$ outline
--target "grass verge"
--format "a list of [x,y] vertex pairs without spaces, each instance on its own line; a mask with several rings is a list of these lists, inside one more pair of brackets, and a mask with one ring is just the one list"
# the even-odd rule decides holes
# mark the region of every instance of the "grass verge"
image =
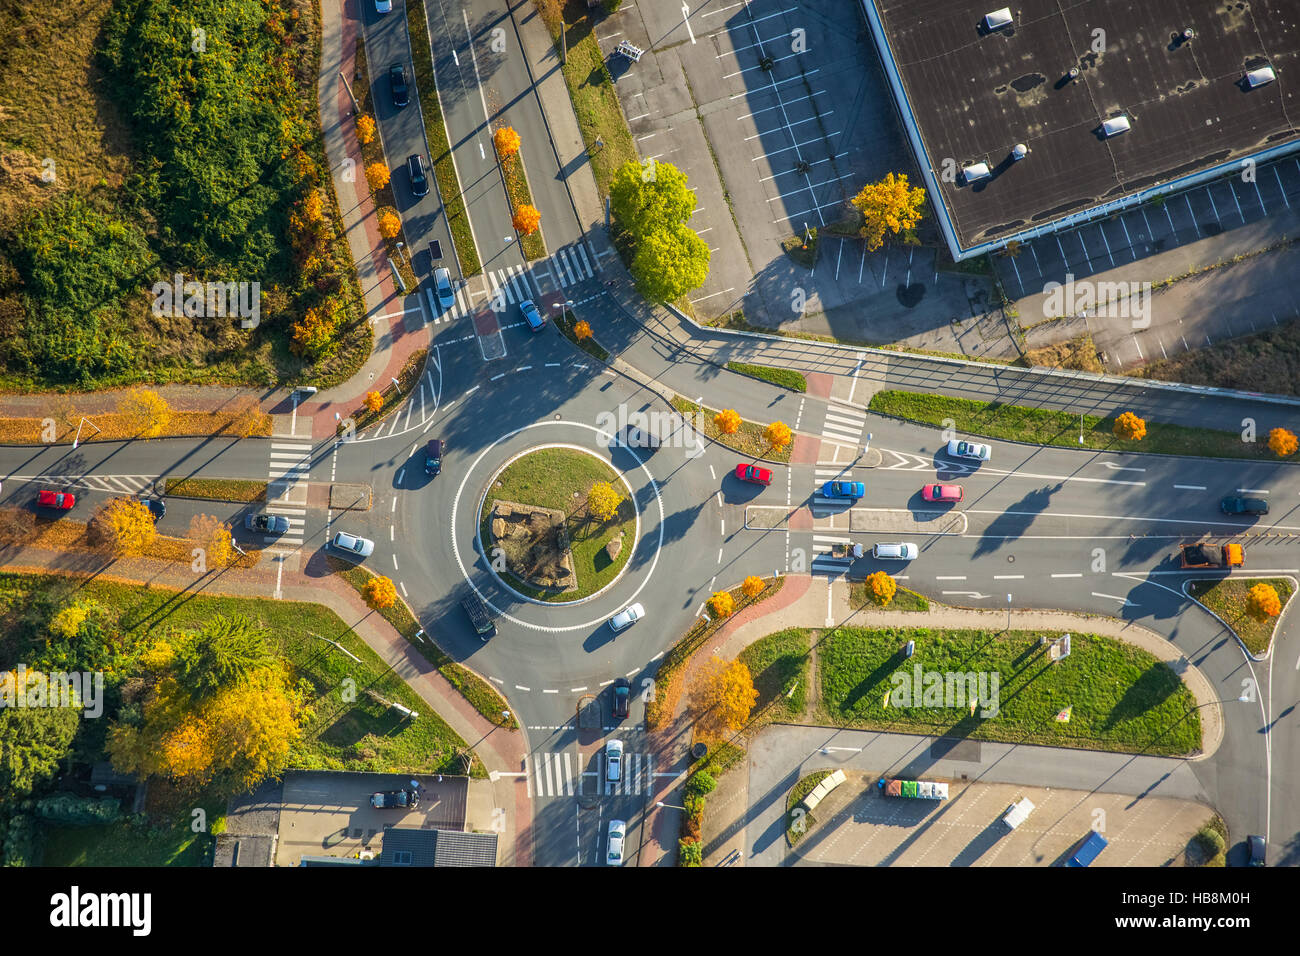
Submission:
[[446,214],[462,275],[467,278],[481,271],[481,263],[471,229],[466,206],[453,159],[435,83],[430,41],[423,3],[411,2],[405,5],[415,78],[428,142],[429,154]]
[[358,432],[368,426],[382,420],[402,407],[413,394],[423,372],[428,350],[425,348],[416,350],[407,360],[397,377],[400,386],[394,386],[391,381],[380,391],[383,402],[378,412],[373,412],[363,403],[345,419],[336,426],[336,434],[341,434],[346,431]]
[[673,407],[680,413],[690,417],[696,430],[723,445],[750,457],[783,463],[789,463],[793,441],[782,449],[776,449],[769,445],[764,436],[766,426],[743,419],[739,432],[729,435],[723,434],[713,422],[718,410],[699,405],[679,396],[674,396],[672,400]]
[[[500,160],[503,176],[512,212],[517,212],[520,207],[526,205],[533,206],[533,200],[521,154],[517,152],[506,158]],[[528,234],[519,234],[520,247],[526,259],[531,262],[546,256],[546,249],[540,229]]]
[[[1073,634],[1071,657],[1051,664],[1038,632],[887,628],[883,629],[840,628],[824,636],[818,649],[820,721],[828,724],[979,739],[1163,755],[1185,755],[1200,751],[1202,738],[1200,716],[1191,693],[1169,666],[1137,647],[1097,635]],[[983,704],[972,716],[964,682],[944,687],[929,706],[909,705],[899,692],[910,688],[917,667],[925,674],[986,674],[983,695],[1000,703],[995,709]],[[901,650],[908,640],[915,640],[915,655],[905,660]],[[1068,723],[1055,718],[1066,707],[1073,708]]]
[[1213,346],[1182,353],[1172,358],[1155,361],[1130,373],[1136,377],[1283,395],[1300,395],[1300,322],[1292,320],[1266,331],[1216,342]]
[[807,833],[810,825],[816,822],[812,814],[801,809],[796,814],[796,809],[802,801],[806,797],[827,777],[831,775],[832,769],[816,771],[800,779],[792,789],[787,799],[787,826],[786,835],[789,843],[792,847]]
[[164,479],[162,493],[164,497],[177,497],[232,502],[250,502],[265,501],[269,482],[256,480],[244,479],[191,478],[176,476],[170,476]]
[[[1188,865],[1213,868],[1225,866],[1228,834],[1225,822],[1216,814],[1213,819],[1204,825],[1193,837],[1188,848]],[[1195,860],[1191,857],[1195,852]]]
[[[946,418],[955,421],[957,431],[976,436],[1018,441],[1030,444],[1124,452],[1138,452],[1189,456],[1278,460],[1263,441],[1244,443],[1240,434],[1147,421],[1147,436],[1139,442],[1117,439],[1112,432],[1114,417],[1083,416],[1083,446],[1079,444],[1080,416],[1066,412],[899,391],[882,391],[873,396],[869,405],[870,411],[942,427]],[[1269,427],[1261,426],[1260,435],[1266,434]]]
[[748,736],[771,721],[798,720],[803,714],[807,699],[810,662],[810,630],[798,628],[791,628],[765,636],[744,649],[737,658],[749,668],[758,696],[749,721],[744,728]]
[[[596,593],[612,581],[627,563],[636,547],[636,512],[632,502],[625,496],[614,518],[607,522],[595,520],[586,510],[586,495],[596,482],[608,482],[622,495],[627,492],[612,466],[590,455],[569,449],[548,448],[535,451],[515,461],[496,477],[487,493],[480,518],[480,527],[483,543],[489,542],[489,515],[495,502],[501,500],[559,510],[567,516],[565,524],[576,577],[576,588],[561,592],[529,584],[513,573],[508,576],[510,586],[534,599],[559,603],[572,602]],[[605,550],[607,543],[621,535],[624,541],[618,557],[611,562]]]
[[603,362],[608,361],[610,353],[592,337],[579,339],[573,331],[577,321],[573,313],[566,310],[562,317],[558,318],[556,323],[562,334],[572,343],[581,350]]
[[[519,726],[513,714],[507,720],[501,715],[509,709],[506,699],[485,680],[469,669],[457,663],[442,650],[427,630],[421,639],[416,636],[421,629],[420,623],[407,603],[399,597],[393,606],[375,611],[416,647],[483,717],[498,726],[515,730]],[[327,562],[332,571],[361,594],[366,582],[373,574],[369,570],[329,556]]]
[[930,601],[925,596],[901,586],[897,587],[894,597],[889,604],[883,608],[875,601],[872,591],[865,581],[849,581],[850,593],[849,598],[851,607],[860,608],[916,612],[929,611]]
[[1035,366],[1054,367],[1103,374],[1105,370],[1098,357],[1098,351],[1090,333],[1086,333],[1063,342],[1025,351],[1025,358],[1028,364]]
[[[86,416],[91,425],[82,425],[82,414],[75,406],[75,402],[66,396],[57,396],[50,399],[50,414],[45,418],[0,418],[0,444],[47,444],[76,441],[80,443],[136,440],[141,432],[138,418],[114,412],[90,414]],[[272,418],[258,408],[255,401],[250,401],[233,410],[208,412],[202,411],[172,410],[158,437],[204,437],[224,435],[235,437],[269,437],[272,429]]]
[[726,362],[726,368],[737,373],[769,382],[792,391],[802,393],[807,392],[807,382],[805,377],[800,373],[794,370],[761,365],[732,362]]
[[561,49],[561,30],[565,33],[567,56],[562,71],[587,150],[596,183],[602,197],[607,196],[614,173],[627,161],[638,161],[638,155],[602,54],[593,31],[593,23],[585,0],[534,0],[559,53]]
[[1281,614],[1259,621],[1247,613],[1248,595],[1251,586],[1262,583],[1272,586],[1276,591],[1284,610],[1295,589],[1292,582],[1284,578],[1250,579],[1229,578],[1225,579],[1189,581],[1188,588],[1190,595],[1213,611],[1234,630],[1252,654],[1261,655],[1267,652]]

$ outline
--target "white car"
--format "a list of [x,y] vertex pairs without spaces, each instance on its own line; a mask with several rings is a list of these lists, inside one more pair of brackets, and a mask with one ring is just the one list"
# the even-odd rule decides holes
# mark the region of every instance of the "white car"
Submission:
[[445,310],[455,305],[455,298],[448,268],[440,267],[434,271],[434,281],[437,299],[440,307]]
[[623,752],[623,741],[616,739],[612,739],[607,742],[605,750],[606,766],[606,779],[611,782],[618,782],[621,778],[621,768]]
[[873,546],[872,557],[878,560],[914,560],[918,557],[919,551],[918,547],[915,543],[907,542],[897,542],[895,543],[878,543]]
[[611,820],[609,824],[608,835],[607,866],[621,866],[623,862],[623,848],[625,833],[625,822],[620,820]]
[[612,631],[617,632],[631,625],[645,616],[644,607],[639,603],[634,603],[610,619],[609,624]]
[[393,7],[392,0],[375,0],[375,6],[377,14],[386,14],[391,12]]
[[331,547],[346,554],[350,557],[365,558],[373,554],[375,545],[372,540],[338,531],[329,542]]
[[946,451],[948,456],[986,461],[991,458],[991,449],[989,445],[953,439],[947,443]]

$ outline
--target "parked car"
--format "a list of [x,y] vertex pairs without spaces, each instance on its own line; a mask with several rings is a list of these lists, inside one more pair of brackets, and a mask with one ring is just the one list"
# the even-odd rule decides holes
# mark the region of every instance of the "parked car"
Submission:
[[166,515],[166,504],[164,499],[142,496],[137,499],[148,508],[155,523]]
[[621,677],[615,680],[613,687],[613,714],[615,718],[625,719],[629,716],[630,696],[630,682],[625,678]]
[[989,445],[953,439],[948,442],[946,450],[948,455],[954,457],[986,461],[991,458],[991,449]]
[[1091,831],[1088,835],[1080,844],[1077,850],[1069,859],[1066,865],[1068,867],[1088,867],[1107,846],[1108,842],[1098,831]]
[[1221,500],[1221,511],[1227,515],[1266,515],[1270,512],[1267,500],[1259,498],[1228,496]]
[[434,283],[437,300],[440,308],[444,310],[454,307],[455,297],[449,270],[443,266],[434,270]]
[[289,520],[282,515],[259,514],[249,514],[244,517],[244,528],[255,533],[274,534],[283,534],[288,532],[290,528]]
[[623,863],[623,849],[625,834],[625,822],[620,820],[611,820],[609,824],[608,835],[607,865],[620,867]]
[[404,64],[395,63],[390,66],[389,74],[391,93],[394,106],[399,108],[408,105],[409,99],[409,91]]
[[955,485],[932,484],[924,486],[921,491],[923,500],[929,502],[960,502],[964,496],[964,490],[961,486]]
[[432,439],[427,442],[426,447],[424,470],[429,475],[436,476],[440,474],[443,449],[443,442],[438,439]]
[[531,300],[525,300],[520,303],[519,309],[522,315],[532,332],[540,332],[547,322],[535,305]]
[[611,739],[607,743],[605,750],[606,764],[606,779],[611,782],[618,782],[621,778],[621,770],[623,751],[623,744],[621,740]]
[[865,494],[865,483],[852,481],[828,481],[823,484],[821,493],[822,497],[834,499],[841,498],[856,500],[862,498]]
[[391,12],[392,8],[392,0],[375,0],[376,13],[381,14],[386,14]]
[[1248,866],[1266,866],[1266,844],[1264,838],[1258,835],[1249,835],[1248,840],[1249,855]]
[[620,631],[641,619],[645,616],[644,607],[639,603],[634,603],[611,618],[609,622],[610,629],[616,632]]
[[878,543],[873,546],[872,555],[876,560],[913,560],[917,558],[919,553],[918,545],[911,542],[897,542],[895,543]]
[[372,540],[338,531],[330,541],[330,546],[336,550],[344,552],[348,557],[367,558],[373,553],[375,545]]
[[371,795],[371,806],[375,808],[384,809],[398,808],[403,809],[417,809],[420,801],[418,782],[413,780],[410,787],[394,790],[376,792]]
[[38,507],[60,510],[69,510],[76,504],[76,496],[71,493],[61,492],[50,490],[42,490],[38,492],[36,503]]
[[738,479],[766,486],[771,484],[773,476],[771,470],[750,464],[741,463],[736,466],[735,474]]
[[408,158],[407,165],[411,189],[414,196],[421,197],[427,195],[429,188],[423,157],[419,154],[413,154]]

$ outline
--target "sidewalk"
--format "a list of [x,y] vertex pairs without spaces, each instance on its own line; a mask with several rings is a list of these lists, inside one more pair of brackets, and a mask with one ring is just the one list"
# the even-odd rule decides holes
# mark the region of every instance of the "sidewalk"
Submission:
[[[474,750],[490,774],[488,782],[472,782],[482,801],[482,788],[490,786],[493,805],[504,810],[505,828],[501,839],[515,850],[504,854],[510,865],[531,866],[531,807],[523,780],[512,775],[522,770],[525,747],[521,733],[500,729],[480,715],[414,646],[398,634],[382,616],[370,610],[352,587],[332,575],[311,578],[311,584],[281,583],[284,600],[321,604],[335,613]],[[140,558],[108,562],[95,554],[24,550],[4,566],[6,571],[21,573],[93,574],[96,579],[170,589],[189,594],[270,599],[277,577],[267,561],[247,570],[236,569],[196,576],[183,566]]]

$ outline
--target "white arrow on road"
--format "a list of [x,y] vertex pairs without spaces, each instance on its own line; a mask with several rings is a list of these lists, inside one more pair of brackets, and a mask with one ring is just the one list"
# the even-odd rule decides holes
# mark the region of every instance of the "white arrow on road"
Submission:
[[684,18],[684,22],[687,27],[692,45],[696,43],[696,39],[690,26],[689,21],[689,17],[690,13],[688,5],[684,3],[682,6],[682,10]]
[[1117,596],[1096,592],[1091,592],[1093,596],[1110,599],[1121,602],[1123,606],[1141,606],[1135,602],[1133,602],[1124,597]]
[[985,599],[991,597],[991,595],[978,592],[958,591],[942,591],[941,594],[948,596],[967,596],[976,599]]
[[1103,465],[1115,471],[1126,471],[1145,472],[1146,468],[1136,467],[1129,467],[1117,465],[1109,462],[1102,462]]

